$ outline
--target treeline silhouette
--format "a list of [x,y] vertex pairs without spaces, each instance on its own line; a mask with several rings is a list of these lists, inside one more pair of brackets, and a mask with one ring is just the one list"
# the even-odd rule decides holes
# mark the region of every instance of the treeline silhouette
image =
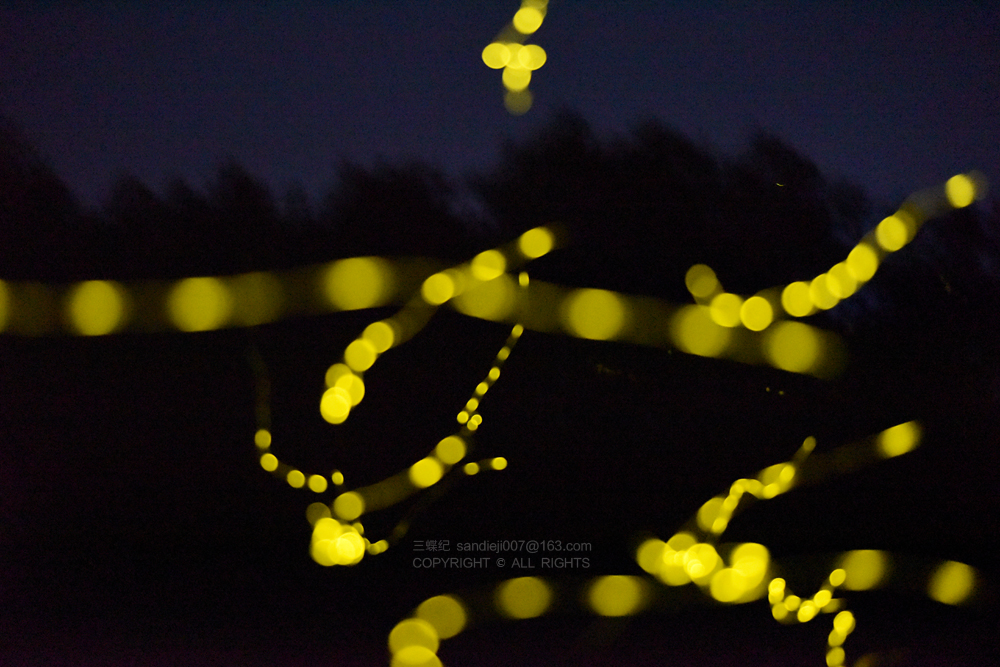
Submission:
[[[280,198],[236,161],[225,161],[202,191],[176,177],[159,193],[132,175],[119,176],[99,209],[87,211],[11,120],[0,123],[0,278],[60,282],[91,278],[166,278],[274,269],[356,255],[429,256],[458,261],[540,224],[558,222],[568,230],[569,246],[532,266],[532,275],[569,284],[648,294],[686,303],[683,273],[697,261],[713,266],[728,291],[744,293],[815,276],[842,259],[851,246],[899,203],[874,204],[860,185],[825,178],[816,165],[773,134],[756,134],[742,154],[723,157],[654,119],[637,125],[628,136],[600,139],[580,115],[563,110],[530,140],[503,145],[496,169],[455,181],[432,165],[416,162],[365,167],[342,160],[324,198],[314,203],[301,187],[292,187]],[[823,325],[874,337],[908,338],[916,329],[924,341],[935,340],[938,355],[957,351],[982,360],[996,351],[988,331],[997,324],[1000,287],[1000,208],[995,197],[926,225],[906,252],[893,254],[875,281],[854,298],[821,317]],[[959,336],[964,343],[945,345],[950,336]],[[479,206],[462,205],[472,195]]]

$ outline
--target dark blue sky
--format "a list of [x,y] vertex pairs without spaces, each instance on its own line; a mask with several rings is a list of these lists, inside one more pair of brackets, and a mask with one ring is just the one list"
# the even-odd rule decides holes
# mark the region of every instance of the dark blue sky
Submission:
[[564,106],[580,111],[603,136],[626,131],[635,121],[654,116],[729,154],[739,151],[754,128],[771,129],[820,165],[826,174],[854,179],[879,199],[895,199],[969,168],[980,169],[1000,188],[1000,10],[989,2],[771,1],[741,3],[552,1],[545,22],[532,40],[547,49],[548,61],[531,82],[536,105],[523,117],[510,117],[503,107],[500,73],[484,66],[479,53],[519,8],[517,0],[373,0],[364,2],[4,3],[0,12],[0,111],[19,123],[86,204],[100,201],[116,174],[130,171],[158,190],[174,174],[202,187],[222,158],[233,156],[280,193],[296,180],[315,193],[332,182],[339,157],[363,162],[423,159],[454,173],[487,168],[497,159],[502,138],[523,136]]

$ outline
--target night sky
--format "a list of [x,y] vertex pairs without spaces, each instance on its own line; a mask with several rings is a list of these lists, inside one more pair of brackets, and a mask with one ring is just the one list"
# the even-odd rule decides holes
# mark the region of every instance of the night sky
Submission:
[[[344,425],[333,427],[318,415],[324,372],[368,323],[392,315],[391,307],[285,318],[268,324],[195,333],[127,331],[106,336],[0,334],[0,663],[59,665],[385,665],[389,630],[429,596],[455,592],[467,602],[473,627],[441,647],[448,665],[823,665],[831,618],[788,628],[775,622],[765,601],[731,607],[713,603],[692,586],[663,589],[654,613],[602,619],[575,607],[583,580],[596,575],[639,574],[634,547],[651,534],[666,539],[733,481],[789,459],[807,436],[817,437],[817,457],[829,455],[830,477],[754,506],[734,520],[723,541],[764,543],[797,593],[811,595],[845,549],[882,549],[897,555],[886,590],[845,593],[859,626],[845,644],[849,664],[868,653],[875,664],[982,665],[995,655],[1000,448],[995,226],[971,207],[928,222],[919,240],[886,262],[869,285],[889,306],[809,321],[842,334],[850,350],[844,375],[829,380],[656,347],[526,330],[483,403],[473,459],[507,457],[506,470],[446,479],[425,496],[362,517],[373,542],[409,522],[397,545],[352,567],[321,568],[309,556],[308,503],[334,498],[294,488],[262,471],[254,441],[261,388],[269,385],[274,454],[309,472],[343,471],[353,489],[404,471],[457,428],[455,418],[507,339],[509,326],[440,310],[416,337],[385,353],[364,379],[367,394]],[[130,172],[159,191],[176,175],[204,189],[222,161],[232,157],[280,194],[298,182],[318,198],[335,181],[338,162],[425,161],[458,178],[496,165],[505,140],[526,138],[565,109],[577,111],[605,138],[653,116],[725,154],[738,154],[756,130],[772,131],[829,176],[857,182],[881,205],[975,168],[1000,188],[1000,13],[988,3],[760,2],[737,5],[688,2],[553,2],[535,42],[549,53],[530,85],[536,105],[521,118],[504,110],[500,74],[484,66],[479,54],[516,12],[517,2],[5,3],[0,10],[0,113],[14,121],[86,205],[99,205],[117,177]],[[507,539],[591,544],[586,569],[427,570],[413,566],[417,540],[464,542]],[[551,577],[563,613],[521,623],[494,623],[491,587],[520,573]],[[835,449],[912,419],[924,425],[922,445],[912,453],[855,470]],[[983,574],[972,605],[954,608],[929,600],[926,579],[941,558],[970,563]],[[604,252],[609,239],[657,255],[655,242],[608,226],[583,253]],[[546,281],[586,286],[556,251]],[[11,279],[12,294],[49,298],[41,284]],[[637,280],[649,267],[626,260],[607,269]]]
[[430,2],[104,3],[3,3],[0,13],[0,111],[20,124],[85,203],[99,203],[116,175],[129,171],[158,190],[175,174],[203,187],[223,158],[234,157],[280,193],[297,181],[317,195],[332,183],[339,158],[361,162],[425,160],[456,176],[493,165],[504,137],[522,137],[564,107],[577,110],[603,135],[627,131],[637,121],[654,116],[727,154],[739,152],[755,129],[773,130],[832,177],[844,177],[864,186],[877,200],[897,201],[917,189],[938,184],[957,172],[978,168],[996,183],[1000,129],[1000,12],[989,2],[767,2],[741,3],[553,1],[544,24],[531,40],[547,49],[548,61],[530,84],[536,104],[524,117],[511,117],[502,106],[500,74],[483,65],[480,51],[512,18],[517,2]]

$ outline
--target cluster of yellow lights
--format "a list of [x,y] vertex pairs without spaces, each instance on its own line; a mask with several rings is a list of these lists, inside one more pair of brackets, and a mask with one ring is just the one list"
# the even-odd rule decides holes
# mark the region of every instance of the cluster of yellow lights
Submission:
[[[326,389],[320,398],[320,415],[330,424],[342,424],[365,396],[364,373],[372,368],[379,356],[411,337],[425,325],[436,307],[455,300],[457,309],[473,316],[496,315],[496,299],[487,299],[490,304],[485,310],[476,294],[489,293],[495,283],[514,290],[506,270],[547,254],[555,247],[556,238],[551,230],[541,227],[527,231],[509,245],[479,253],[469,262],[431,275],[422,281],[419,294],[391,317],[371,323],[346,348],[341,362],[333,364],[325,374]],[[339,493],[331,504],[313,503],[307,509],[307,518],[313,527],[310,555],[320,565],[355,565],[367,554],[379,554],[390,548],[390,540],[369,541],[359,520],[363,514],[389,507],[437,483],[469,454],[469,442],[483,420],[478,408],[484,396],[500,376],[503,365],[525,329],[516,323],[488,372],[456,417],[460,430],[442,439],[427,456],[415,462],[407,469],[375,484]],[[285,480],[292,488],[307,488],[316,493],[324,493],[329,487],[326,476],[306,473],[280,461],[271,450],[272,438],[265,395],[258,400],[258,430],[255,435],[261,468]],[[466,462],[461,469],[469,477],[483,470],[504,470],[508,462],[502,457]],[[345,270],[342,262],[327,271],[333,285],[351,284],[347,277],[358,275],[357,269]],[[344,474],[335,469],[329,478],[337,488],[344,484]],[[375,301],[384,290],[381,286],[365,297],[365,302]],[[517,279],[521,290],[529,284],[528,275],[522,271]],[[393,542],[406,534],[402,522],[393,533]],[[345,308],[358,306],[359,301],[341,304]],[[518,299],[508,294],[508,308]]]
[[[729,329],[741,327],[760,333],[787,316],[799,318],[832,308],[855,293],[873,277],[886,255],[898,251],[910,242],[925,221],[951,208],[962,208],[968,206],[985,192],[985,181],[981,175],[974,173],[952,176],[943,187],[916,193],[910,196],[894,214],[884,219],[851,250],[845,260],[836,264],[827,271],[807,281],[797,281],[782,287],[769,288],[749,297],[726,292],[710,267],[700,264],[690,267],[685,279],[687,289],[704,311],[702,319],[706,318],[719,328]],[[784,336],[806,339],[792,329],[786,329],[787,334],[774,336],[778,341],[768,345],[768,353],[775,365],[792,370],[807,365],[810,354],[783,356],[781,350],[789,347],[779,343]],[[726,335],[715,330],[714,339],[722,340]]]
[[[917,422],[906,422],[887,429],[863,441],[838,448],[824,458],[811,456],[817,441],[808,437],[790,461],[768,466],[752,478],[735,480],[727,493],[708,500],[685,527],[665,542],[656,538],[645,539],[636,550],[636,562],[652,579],[629,575],[608,575],[589,579],[578,593],[566,594],[551,580],[532,576],[511,578],[493,586],[490,595],[498,617],[511,620],[532,619],[560,608],[568,613],[576,609],[606,617],[632,616],[650,608],[655,599],[669,589],[694,583],[716,604],[745,604],[766,598],[773,618],[783,624],[807,623],[824,614],[833,614],[826,650],[826,662],[829,667],[845,665],[844,643],[857,625],[853,613],[845,608],[845,599],[833,597],[837,591],[865,591],[887,585],[897,565],[891,554],[876,550],[853,550],[836,555],[830,573],[810,598],[793,595],[766,547],[758,543],[718,544],[732,517],[752,500],[768,500],[791,490],[800,483],[815,483],[828,476],[851,468],[845,461],[867,462],[901,455],[917,448],[923,431]],[[453,637],[470,624],[465,602],[456,594],[434,596],[420,605],[411,617],[399,622],[390,633],[389,644],[393,665],[442,665],[437,653],[441,640]],[[937,562],[927,578],[923,564],[913,568],[904,579],[910,582],[918,573],[925,576],[927,595],[945,605],[967,604],[977,592],[979,575],[973,567],[954,561]],[[808,471],[807,482],[800,481],[802,470]]]
[[437,306],[446,304],[467,316],[520,325],[529,330],[565,333],[577,337],[673,347],[689,354],[768,364],[786,371],[826,377],[835,375],[843,365],[844,347],[837,335],[785,317],[801,318],[832,307],[853,294],[874,275],[885,256],[908,243],[924,221],[948,209],[968,206],[985,192],[985,179],[975,172],[953,176],[942,187],[915,193],[853,248],[843,261],[811,280],[770,288],[748,297],[726,292],[712,269],[702,263],[689,268],[684,280],[696,303],[682,306],[655,299],[590,288],[569,288],[511,273],[517,266],[554,250],[558,234],[548,226],[532,229],[507,246],[483,252],[465,264],[439,270],[431,260],[356,257],[279,272],[257,272],[230,276],[185,278],[175,282],[141,281],[128,284],[94,280],[61,287],[36,283],[0,283],[0,331],[21,335],[48,335],[62,330],[82,336],[173,329],[189,332],[265,324],[288,316],[408,304],[399,315],[372,324],[345,352],[342,366],[331,369],[322,403],[324,417],[333,423],[341,423],[364,396],[363,373],[381,354],[415,334]]
[[[333,486],[339,491],[331,503],[313,502],[305,513],[313,529],[309,553],[321,566],[352,565],[391,546],[387,539],[370,542],[359,519],[363,514],[389,507],[437,483],[468,456],[472,439],[483,420],[478,407],[525,329],[562,333],[594,340],[616,340],[676,348],[691,354],[767,364],[791,372],[825,375],[837,364],[840,342],[835,335],[783,317],[804,317],[836,306],[872,278],[885,256],[906,246],[924,221],[947,209],[968,206],[984,192],[985,181],[974,173],[954,176],[942,188],[916,193],[855,246],[845,259],[820,276],[746,297],[725,292],[713,270],[703,264],[691,267],[684,280],[696,304],[685,306],[598,289],[562,287],[510,272],[556,248],[558,235],[552,227],[533,228],[505,246],[480,253],[467,263],[440,270],[431,261],[358,257],[285,271],[130,283],[94,280],[63,287],[0,281],[0,332],[43,336],[62,330],[85,336],[170,329],[193,332],[269,323],[287,316],[405,304],[395,315],[369,324],[327,371],[319,412],[329,424],[342,424],[365,397],[364,377],[381,355],[417,334],[438,307],[446,304],[471,317],[515,324],[490,369],[456,417],[460,430],[442,439],[426,457],[384,481],[342,492],[344,473],[308,474],[279,460],[274,454],[266,400],[259,396],[255,442],[261,467],[296,488],[324,494]],[[894,564],[890,554],[870,550],[846,552],[814,595],[805,600],[789,592],[765,546],[754,543],[731,545],[717,543],[737,511],[753,500],[770,500],[801,483],[806,465],[810,481],[914,450],[922,435],[918,422],[905,422],[827,456],[811,455],[816,440],[808,437],[793,460],[765,468],[754,478],[736,480],[727,492],[704,503],[689,525],[666,541],[647,539],[635,553],[641,569],[669,588],[694,582],[715,602],[737,605],[767,597],[775,620],[805,623],[821,614],[835,613],[827,651],[828,666],[844,664],[843,643],[856,626],[854,617],[834,595],[836,590],[865,590],[885,584]],[[437,596],[425,602],[389,636],[393,664],[436,665],[439,641],[456,635],[468,624],[465,606],[457,596]],[[646,578],[622,575],[594,578],[579,597],[589,611],[605,616],[623,616],[642,612],[657,592]],[[550,581],[523,576],[500,583],[492,594],[499,615],[513,619],[532,618],[552,610],[556,592]],[[937,565],[927,583],[929,597],[953,606],[967,602],[977,590],[978,573],[968,565],[950,561]],[[546,4],[526,1],[513,24],[522,38],[540,26]],[[519,41],[515,50],[508,43],[505,68],[540,64]],[[463,464],[464,475],[507,468],[506,458],[498,457]]]
[[502,80],[505,90],[505,106],[512,115],[521,115],[528,111],[532,104],[532,96],[528,88],[533,72],[545,64],[547,55],[543,48],[534,44],[524,44],[525,39],[537,31],[545,18],[547,7],[547,0],[522,0],[521,8],[515,13],[511,23],[482,51],[482,61],[492,69],[503,69]]

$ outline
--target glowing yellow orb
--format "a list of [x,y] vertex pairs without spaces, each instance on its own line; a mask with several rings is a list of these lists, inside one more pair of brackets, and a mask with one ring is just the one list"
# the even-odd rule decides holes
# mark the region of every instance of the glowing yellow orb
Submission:
[[959,174],[950,178],[946,183],[945,188],[946,196],[950,204],[955,208],[962,208],[970,205],[976,199],[976,184],[970,177],[964,174]]
[[76,331],[85,335],[104,335],[112,332],[120,326],[124,318],[125,310],[124,291],[118,284],[110,281],[95,281],[82,282],[74,288],[70,294],[68,308],[70,321]]
[[231,314],[232,302],[231,296],[225,285],[217,278],[206,277],[182,279],[171,291],[167,301],[168,313],[172,322],[179,330],[188,332],[205,331],[219,328],[227,322]]
[[538,8],[530,7],[523,7],[516,12],[512,22],[516,30],[522,34],[526,35],[531,34],[538,30],[542,23],[544,18],[542,13]]

